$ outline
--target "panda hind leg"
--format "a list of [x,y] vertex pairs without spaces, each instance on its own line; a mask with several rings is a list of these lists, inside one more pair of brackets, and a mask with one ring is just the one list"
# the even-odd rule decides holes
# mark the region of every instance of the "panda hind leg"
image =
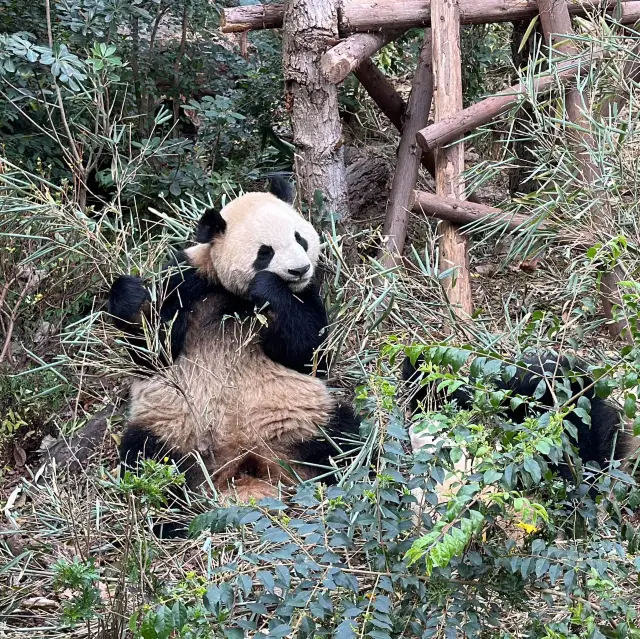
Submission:
[[[360,440],[360,419],[354,412],[352,406],[345,404],[338,404],[332,414],[327,424],[323,429],[327,437],[321,435],[314,439],[308,439],[298,443],[291,454],[291,458],[300,464],[304,470],[306,464],[311,464],[305,469],[313,469],[316,475],[324,474],[323,468],[313,468],[316,467],[329,466],[330,458],[336,456],[339,452],[333,442],[344,449],[350,445],[342,441],[343,438],[349,440]],[[335,477],[331,475],[322,480],[329,485],[335,481]]]
[[[123,434],[119,450],[120,458],[120,476],[123,477],[127,469],[139,470],[140,459],[153,459],[159,461],[166,460],[175,463],[179,471],[185,473],[187,486],[191,486],[198,481],[200,473],[196,472],[194,468],[187,467],[185,458],[173,451],[158,437],[148,430],[130,423]],[[153,533],[160,539],[186,539],[188,535],[188,527],[185,523],[178,521],[156,521],[153,526]],[[174,488],[169,491],[169,507],[178,507],[181,501],[178,489]]]

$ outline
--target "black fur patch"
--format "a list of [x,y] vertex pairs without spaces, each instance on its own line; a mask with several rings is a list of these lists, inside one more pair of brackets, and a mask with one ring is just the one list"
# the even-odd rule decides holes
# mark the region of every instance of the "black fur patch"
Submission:
[[[160,462],[165,459],[176,464],[180,472],[184,472],[189,480],[190,469],[186,467],[183,459],[175,451],[171,451],[162,440],[149,431],[131,424],[124,430],[119,450],[121,462],[121,478],[127,468],[137,471],[140,458],[153,459]],[[183,523],[160,521],[156,521],[153,527],[154,534],[160,539],[181,539],[188,537],[188,528]],[[168,493],[172,502],[180,501],[179,488]]]
[[295,234],[295,238],[298,243],[306,252],[308,249],[308,243],[297,231]]
[[125,430],[122,437],[119,451],[122,464],[128,467],[135,468],[138,462],[139,458],[146,458],[160,460],[167,456],[171,458],[170,451],[162,440],[146,429],[140,428],[134,425],[129,425]]
[[126,322],[134,321],[139,313],[144,303],[150,299],[150,295],[144,286],[140,277],[127,275],[123,275],[118,277],[111,287],[108,305],[108,312],[117,320],[122,320]]
[[[605,467],[612,454],[617,458],[623,453],[620,434],[621,422],[621,415],[619,410],[609,402],[596,396],[592,388],[583,394],[591,403],[591,426],[575,413],[571,412],[566,418],[577,430],[577,441],[573,442],[583,463],[595,462],[601,467]],[[535,353],[524,358],[527,369],[519,369],[517,374],[506,383],[500,378],[493,380],[493,385],[500,390],[511,390],[514,394],[526,397],[532,397],[545,371],[553,388],[551,377],[554,373],[559,377],[565,376],[571,379],[571,392],[574,396],[591,383],[589,377],[585,375],[586,367],[583,362],[577,360],[572,363],[565,357],[558,358],[554,353]],[[554,398],[548,387],[540,399],[535,400],[535,404],[523,403],[514,410],[507,405],[502,408],[504,416],[515,423],[521,423],[529,416],[541,415],[554,406]],[[428,394],[433,394],[437,404],[441,404],[445,397],[436,394],[434,389],[427,385],[417,390],[411,401],[411,411],[418,409],[418,403],[425,400]],[[471,407],[473,391],[463,387],[448,397],[454,399],[461,408],[466,409]],[[402,377],[410,384],[417,383],[420,375],[407,357],[403,363]],[[559,474],[566,479],[570,479],[571,475],[568,468],[563,465],[558,470]],[[618,433],[618,441],[615,452],[613,446],[616,433]],[[574,373],[575,379],[571,378],[569,373]]]
[[195,238],[196,242],[201,243],[207,243],[212,241],[215,236],[225,232],[226,228],[226,222],[222,217],[219,211],[215,209],[207,209],[198,223]]
[[[344,449],[348,449],[350,445],[340,439],[356,440],[360,440],[360,419],[355,415],[351,406],[339,403],[325,430],[326,434]],[[296,445],[291,454],[291,459],[298,462],[323,466],[329,466],[329,458],[335,456],[340,453],[330,440],[323,438],[306,440]],[[327,485],[335,482],[335,476],[329,476],[323,480]]]
[[275,253],[272,247],[268,245],[262,245],[259,249],[255,260],[253,266],[256,271],[260,271],[266,269],[269,265]]
[[293,190],[289,181],[275,176],[271,178],[269,191],[279,199],[289,204],[293,204]]
[[321,344],[324,339],[323,331],[328,323],[325,309],[316,285],[310,284],[304,291],[294,294],[283,279],[268,271],[260,271],[254,278],[249,290],[251,299],[259,308],[267,302],[272,315],[268,325],[260,333],[264,352],[271,359],[289,368],[302,372],[310,372],[314,352]]

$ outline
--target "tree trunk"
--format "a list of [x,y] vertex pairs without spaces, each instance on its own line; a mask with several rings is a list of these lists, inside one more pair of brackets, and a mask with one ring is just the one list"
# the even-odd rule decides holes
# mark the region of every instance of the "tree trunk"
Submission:
[[[565,103],[568,120],[576,125],[575,130],[570,131],[575,152],[579,160],[584,182],[593,182],[599,177],[599,168],[591,162],[589,149],[593,146],[593,139],[591,135],[589,118],[582,112],[582,95],[577,89],[569,89],[565,96]],[[573,41],[564,36],[574,35],[570,15],[565,0],[538,0],[542,26],[548,46],[568,56],[575,56],[577,49]],[[602,274],[600,291],[604,314],[609,321],[608,326],[610,334],[614,337],[622,336],[631,344],[633,340],[628,330],[628,324],[626,320],[615,321],[613,311],[616,306],[622,308],[621,293],[618,283],[625,278],[621,266],[616,266],[613,270]],[[613,216],[609,201],[600,197],[600,224],[605,225]]]
[[337,12],[334,0],[289,0],[284,18],[283,67],[285,82],[285,103],[291,114],[293,140],[296,147],[295,168],[298,182],[297,197],[308,204],[310,208],[318,204],[317,191],[322,194],[322,208],[325,213],[337,214],[339,219],[348,221],[348,202],[341,125],[338,109],[338,87],[326,79],[321,68],[321,59],[330,44],[334,44],[338,36],[337,21]]
[[[532,141],[526,127],[521,123],[525,119],[532,120],[532,109],[530,104],[525,104],[518,113],[522,115],[513,124],[512,140],[508,143],[512,153],[519,162],[518,166],[509,171],[509,191],[512,198],[518,194],[529,194],[539,189],[540,185],[539,180],[530,178],[533,169],[536,165],[535,154],[531,151]],[[541,30],[538,23],[523,44],[523,39],[530,25],[530,20],[521,20],[513,23],[511,46],[513,66],[516,71],[522,71],[532,62],[536,55],[534,48],[535,35]],[[515,84],[518,78],[518,74],[513,72],[510,83]]]
[[[460,41],[460,15],[457,0],[431,0],[431,13],[435,98],[435,119],[437,123],[449,114],[461,112],[463,104]],[[447,221],[443,221],[439,224],[441,255],[441,269],[454,269],[453,273],[444,281],[445,290],[455,313],[463,319],[469,318],[473,310],[472,293],[470,279],[467,237],[460,233],[457,226]],[[464,189],[462,174],[464,170],[464,147],[461,142],[450,147],[436,150],[436,193],[440,196],[461,199]]]
[[401,258],[407,233],[411,195],[416,185],[422,152],[416,141],[416,132],[425,126],[428,120],[433,94],[432,42],[430,30],[427,28],[414,77],[397,156],[397,162],[383,229],[387,252],[383,257],[384,265],[390,267]]

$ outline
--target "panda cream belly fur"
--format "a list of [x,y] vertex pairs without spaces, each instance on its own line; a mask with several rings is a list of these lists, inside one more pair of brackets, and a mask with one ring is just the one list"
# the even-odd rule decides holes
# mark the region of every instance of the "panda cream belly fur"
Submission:
[[[359,421],[349,406],[338,404],[322,381],[310,374],[329,321],[314,276],[320,250],[320,239],[311,225],[276,193],[250,193],[228,203],[221,212],[209,208],[199,221],[194,245],[177,254],[156,304],[140,277],[121,275],[112,285],[108,309],[116,325],[122,332],[134,363],[150,375],[136,378],[130,389],[129,417],[119,450],[125,466],[135,465],[139,457],[173,458],[186,473],[188,484],[195,487],[207,479],[191,453],[199,453],[216,487],[225,492],[233,483],[240,498],[258,497],[277,492],[276,483],[294,483],[293,473],[304,480],[324,474],[336,449],[332,442],[345,435],[358,438]],[[158,318],[158,341],[171,347],[160,351],[160,364],[149,353],[143,319]]]
[[265,459],[288,458],[292,445],[321,435],[319,427],[327,426],[336,403],[320,380],[287,368],[269,359],[264,353],[255,335],[255,324],[229,317],[215,329],[215,337],[207,327],[207,318],[217,315],[218,301],[213,294],[201,303],[190,319],[191,324],[184,350],[175,363],[161,375],[147,380],[139,379],[132,383],[129,414],[129,422],[154,434],[176,452],[200,451],[211,473],[241,459],[248,452]]

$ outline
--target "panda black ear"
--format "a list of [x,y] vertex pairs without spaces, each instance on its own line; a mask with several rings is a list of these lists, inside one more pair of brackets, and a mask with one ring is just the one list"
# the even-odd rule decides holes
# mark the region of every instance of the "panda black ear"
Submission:
[[212,241],[215,236],[224,233],[226,229],[226,223],[217,209],[207,209],[198,223],[195,238],[196,242],[201,243],[207,243]]
[[275,176],[271,178],[269,192],[281,200],[288,204],[293,204],[293,190],[289,181],[279,177]]

